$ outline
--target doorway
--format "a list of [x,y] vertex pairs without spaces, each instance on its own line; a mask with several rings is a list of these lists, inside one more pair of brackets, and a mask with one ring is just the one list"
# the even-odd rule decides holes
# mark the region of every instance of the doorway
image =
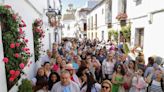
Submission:
[[143,50],[144,40],[144,28],[136,28],[135,35],[135,46],[138,46],[142,48]]

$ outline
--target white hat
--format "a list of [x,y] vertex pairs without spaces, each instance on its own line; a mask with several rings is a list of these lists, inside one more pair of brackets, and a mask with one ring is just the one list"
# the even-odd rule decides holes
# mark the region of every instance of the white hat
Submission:
[[66,64],[66,68],[64,69],[69,70],[74,70],[74,68],[72,64],[70,63],[68,64]]

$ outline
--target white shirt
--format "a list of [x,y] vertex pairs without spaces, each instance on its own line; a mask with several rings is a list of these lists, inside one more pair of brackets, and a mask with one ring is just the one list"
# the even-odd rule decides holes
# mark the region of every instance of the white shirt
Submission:
[[107,62],[105,59],[102,64],[102,71],[103,75],[106,74],[112,75],[110,76],[111,78],[114,70],[115,62],[114,61],[112,62]]
[[48,55],[46,55],[42,57],[41,60],[41,65],[42,65],[46,62],[50,62],[51,57],[50,59]]
[[[51,91],[52,92],[63,92],[65,86],[62,85],[60,81],[56,83],[55,83],[52,88]],[[66,86],[69,87],[70,91],[71,92],[80,92],[80,87],[76,84],[78,83],[76,83],[72,81],[71,81],[69,85]]]

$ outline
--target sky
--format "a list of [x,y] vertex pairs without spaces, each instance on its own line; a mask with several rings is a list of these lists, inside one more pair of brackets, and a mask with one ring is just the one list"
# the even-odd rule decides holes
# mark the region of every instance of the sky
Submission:
[[65,11],[68,7],[68,4],[71,4],[69,3],[73,4],[74,9],[75,8],[79,8],[80,7],[85,6],[86,1],[89,1],[87,0],[61,0],[62,4],[62,12],[65,13]]

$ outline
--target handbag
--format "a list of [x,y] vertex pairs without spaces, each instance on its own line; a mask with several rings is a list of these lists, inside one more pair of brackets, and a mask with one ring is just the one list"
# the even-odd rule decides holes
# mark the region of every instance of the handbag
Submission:
[[127,82],[126,81],[123,85],[124,89],[129,89],[130,88]]

